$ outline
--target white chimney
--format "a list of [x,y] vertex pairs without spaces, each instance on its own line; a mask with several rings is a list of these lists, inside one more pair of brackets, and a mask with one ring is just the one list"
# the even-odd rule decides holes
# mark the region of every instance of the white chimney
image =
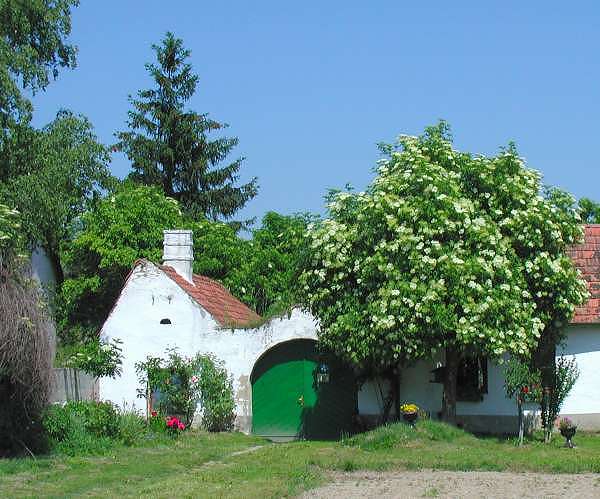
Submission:
[[189,282],[193,284],[192,276],[193,272],[192,270],[194,257],[193,254],[193,234],[191,230],[164,230],[164,240],[163,265],[173,267],[177,273]]

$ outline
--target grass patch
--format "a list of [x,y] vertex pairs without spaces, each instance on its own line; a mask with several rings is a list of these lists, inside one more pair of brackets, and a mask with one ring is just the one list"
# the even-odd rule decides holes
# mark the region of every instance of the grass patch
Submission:
[[[521,447],[514,446],[514,439],[476,437],[461,430],[433,421],[421,421],[414,429],[402,424],[394,424],[336,442],[293,442],[282,444],[272,444],[264,440],[235,433],[217,434],[186,432],[178,440],[146,441],[135,447],[116,446],[104,456],[73,457],[60,455],[34,459],[0,460],[0,497],[87,495],[91,497],[124,497],[151,496],[268,498],[292,496],[324,482],[331,471],[348,472],[361,470],[422,469],[517,471],[533,471],[563,473],[600,472],[600,435],[578,433],[575,438],[577,449],[564,449],[562,437],[556,435],[549,446],[534,438]],[[427,497],[435,497],[438,491],[427,489]],[[251,452],[234,454],[256,446],[262,447]]]

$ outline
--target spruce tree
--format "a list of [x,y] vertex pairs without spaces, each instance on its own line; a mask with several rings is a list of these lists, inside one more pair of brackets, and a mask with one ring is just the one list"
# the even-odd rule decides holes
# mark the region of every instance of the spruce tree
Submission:
[[177,200],[188,215],[195,218],[204,217],[212,220],[229,219],[258,193],[256,177],[244,185],[237,185],[242,158],[238,158],[225,166],[219,167],[238,143],[238,138],[220,137],[210,140],[208,134],[227,128],[225,124],[210,119],[207,114],[199,114],[186,108],[186,104],[196,91],[198,76],[192,73],[192,67],[187,61],[191,52],[183,47],[183,41],[169,32],[160,45],[152,45],[158,63],[145,65],[155,84],[153,89],[137,91],[137,99],[129,98],[133,108],[128,114],[128,130],[116,134],[119,141],[115,148],[126,153],[132,163],[133,172],[129,176],[135,181],[143,184],[160,186],[166,195]]

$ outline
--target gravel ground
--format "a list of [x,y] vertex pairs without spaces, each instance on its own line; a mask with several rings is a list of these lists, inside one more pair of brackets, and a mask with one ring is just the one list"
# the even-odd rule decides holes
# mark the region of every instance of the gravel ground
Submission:
[[414,472],[369,472],[339,473],[331,476],[332,483],[304,494],[304,499],[327,498],[345,499],[434,497],[445,498],[600,498],[600,474],[553,474],[531,473],[425,471]]

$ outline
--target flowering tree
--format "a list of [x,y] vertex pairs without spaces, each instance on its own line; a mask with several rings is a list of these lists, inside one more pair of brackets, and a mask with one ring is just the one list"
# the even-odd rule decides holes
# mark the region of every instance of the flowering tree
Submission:
[[526,168],[512,145],[493,157],[476,156],[453,150],[446,123],[441,123],[420,137],[401,136],[398,144],[380,146],[385,156],[378,164],[377,175],[365,193],[333,192],[329,194],[329,218],[309,227],[311,254],[305,265],[302,281],[308,306],[321,323],[321,341],[356,365],[389,373],[407,361],[426,358],[444,349],[446,361],[443,412],[449,422],[455,419],[457,369],[461,356],[473,353],[500,356],[507,352],[527,357],[545,343],[556,344],[559,330],[572,316],[575,305],[585,300],[585,286],[565,252],[567,246],[578,241],[582,234],[573,198],[555,189],[542,195],[539,172]]

